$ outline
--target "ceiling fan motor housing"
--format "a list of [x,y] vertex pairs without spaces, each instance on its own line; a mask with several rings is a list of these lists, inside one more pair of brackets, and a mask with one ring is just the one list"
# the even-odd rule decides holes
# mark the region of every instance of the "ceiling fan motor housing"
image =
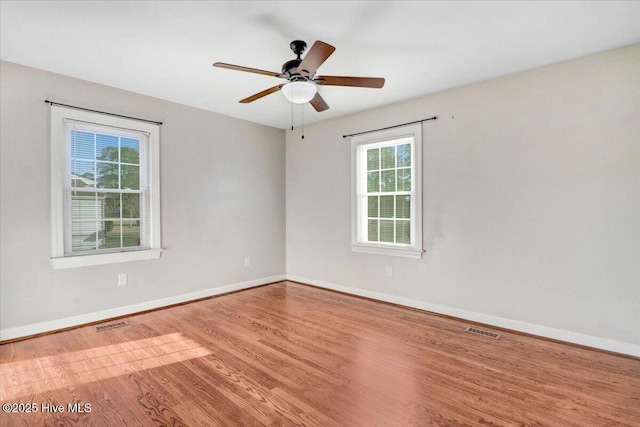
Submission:
[[290,43],[290,47],[293,52],[298,58],[291,60],[284,63],[282,67],[282,72],[287,78],[290,82],[297,81],[307,81],[311,79],[301,75],[298,71],[298,67],[302,61],[301,57],[302,53],[306,50],[307,45],[305,41],[299,40],[295,40]]
[[309,79],[301,75],[298,71],[298,67],[302,60],[300,59],[294,59],[284,63],[282,67],[282,73],[291,81],[298,81],[303,80],[305,81]]

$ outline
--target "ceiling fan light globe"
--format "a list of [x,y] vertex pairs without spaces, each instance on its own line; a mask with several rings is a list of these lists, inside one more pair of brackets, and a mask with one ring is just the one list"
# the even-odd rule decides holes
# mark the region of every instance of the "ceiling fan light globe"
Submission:
[[296,81],[285,84],[281,89],[281,91],[287,100],[293,103],[302,104],[311,101],[314,97],[317,92],[317,87],[312,83],[305,81]]

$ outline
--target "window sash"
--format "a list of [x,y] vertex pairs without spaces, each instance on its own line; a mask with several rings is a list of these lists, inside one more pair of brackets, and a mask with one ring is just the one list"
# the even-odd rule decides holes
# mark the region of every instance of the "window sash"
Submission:
[[[148,133],[121,129],[97,124],[65,119],[64,124],[64,232],[64,256],[69,256],[149,249],[148,220],[148,191]],[[124,194],[139,194],[138,205],[139,212],[138,216],[139,228],[137,235],[138,244],[129,244],[137,239],[128,235],[126,246],[125,241],[124,219],[132,222],[133,218],[122,218],[122,202]],[[74,181],[73,167],[78,161],[93,164],[92,177],[92,186],[77,187],[73,185]],[[82,218],[74,218],[74,201],[78,204],[82,202],[91,203],[89,199],[78,199],[79,193],[95,193],[96,197],[94,203],[95,213],[92,217]],[[100,165],[117,166],[117,188],[99,187],[100,176],[98,172]],[[119,218],[105,218],[100,208],[104,209],[104,198],[111,194],[118,195],[119,203]],[[99,138],[116,140],[117,160],[104,160],[99,152]],[[138,167],[137,179],[138,189],[123,188],[123,165]],[[123,162],[124,139],[137,142],[138,163]],[[85,135],[85,152],[79,153],[78,141],[75,137],[80,133]],[[89,135],[93,137],[92,157],[87,156],[86,150],[91,144],[86,139]],[[107,236],[114,229],[118,230],[118,236]],[[88,234],[82,241],[82,230]],[[104,147],[103,152],[115,146]],[[101,202],[98,195],[104,195]],[[93,228],[86,226],[93,223]],[[84,212],[91,211],[86,208]]]
[[[150,249],[148,231],[148,215],[144,212],[148,211],[148,191],[129,191],[125,192],[115,191],[108,191],[98,192],[91,188],[87,189],[83,187],[81,191],[72,190],[66,192],[65,231],[65,256],[85,255],[87,254]],[[96,199],[93,203],[94,216],[90,217],[74,217],[74,210],[81,210],[77,204],[74,209],[74,196],[80,193],[95,194]],[[119,204],[118,216],[105,216],[99,209],[100,204],[97,199],[101,195],[118,194]],[[133,194],[139,195],[138,205],[139,211],[137,216],[123,216],[123,210],[122,195],[130,195]],[[96,242],[93,246],[89,243],[79,245],[77,240],[81,237],[78,233],[74,235],[74,229],[83,224],[94,224],[93,231],[87,238],[92,238],[88,241]],[[100,247],[101,239],[105,241],[110,237],[112,242],[115,235],[107,236],[108,232],[115,228],[120,230],[118,237],[120,244],[116,247]],[[125,238],[128,244],[136,237],[131,233],[134,221],[139,228],[136,234],[139,245],[125,244]],[[88,249],[74,249],[74,242],[76,246],[82,246]],[[129,233],[125,233],[125,226],[129,227]],[[95,233],[95,239],[90,235]],[[106,224],[111,224],[110,228]]]
[[[411,136],[400,136],[377,142],[363,143],[358,146],[357,195],[358,212],[357,225],[357,242],[373,245],[392,246],[403,248],[409,248],[415,245],[415,235],[416,231],[415,222],[416,211],[415,206],[415,190],[416,186],[414,181],[415,171],[415,138]],[[398,190],[397,175],[395,181],[395,191],[368,191],[368,183],[367,178],[369,172],[384,171],[396,171],[400,169],[411,169],[411,190]],[[410,145],[410,166],[398,166],[397,154],[394,159],[394,167],[383,168],[382,154],[378,156],[379,167],[375,169],[368,169],[368,158],[367,154],[369,150],[393,147],[395,153],[397,146]],[[394,212],[392,217],[369,217],[368,212],[368,199],[371,195],[380,197],[391,196],[394,200],[393,206]],[[380,223],[378,227],[378,240],[369,240],[369,219],[381,221],[393,221],[393,228],[394,242],[380,241]],[[396,214],[396,196],[406,196],[410,196],[410,205],[409,218],[398,218]],[[398,243],[397,232],[397,221],[409,221],[409,243]]]

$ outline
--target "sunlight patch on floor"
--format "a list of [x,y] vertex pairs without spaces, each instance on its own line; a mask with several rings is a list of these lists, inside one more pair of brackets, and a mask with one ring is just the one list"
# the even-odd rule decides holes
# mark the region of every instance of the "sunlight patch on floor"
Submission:
[[31,396],[50,390],[65,388],[139,371],[158,367],[209,355],[211,351],[179,333],[174,333],[155,337],[110,345],[9,363],[0,365],[0,400],[4,402],[26,396]]

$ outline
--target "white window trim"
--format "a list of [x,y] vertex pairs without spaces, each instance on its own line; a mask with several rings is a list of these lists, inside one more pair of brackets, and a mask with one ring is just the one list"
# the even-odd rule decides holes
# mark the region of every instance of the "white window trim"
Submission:
[[[51,256],[50,260],[54,269],[62,269],[152,259],[161,257],[160,210],[159,146],[159,125],[97,113],[52,105],[51,110],[51,202],[50,206],[51,228]],[[65,189],[64,181],[65,145],[64,119],[80,121],[102,125],[145,132],[149,135],[149,164],[150,186],[149,192],[151,212],[149,218],[150,235],[149,249],[106,253],[65,256],[64,243],[64,211]]]
[[[351,247],[353,252],[392,256],[417,259],[421,259],[423,252],[422,239],[422,124],[415,124],[396,128],[379,131],[351,137],[351,194],[352,226]],[[359,157],[358,152],[361,146],[368,145],[400,138],[413,135],[414,141],[412,155],[412,162],[414,169],[414,176],[412,176],[412,182],[414,186],[412,205],[412,233],[414,240],[413,245],[402,245],[390,243],[373,243],[360,240],[359,235],[359,228],[362,223],[361,217],[364,207],[358,203],[362,196],[360,188],[362,184],[359,180],[362,175],[365,159]]]

